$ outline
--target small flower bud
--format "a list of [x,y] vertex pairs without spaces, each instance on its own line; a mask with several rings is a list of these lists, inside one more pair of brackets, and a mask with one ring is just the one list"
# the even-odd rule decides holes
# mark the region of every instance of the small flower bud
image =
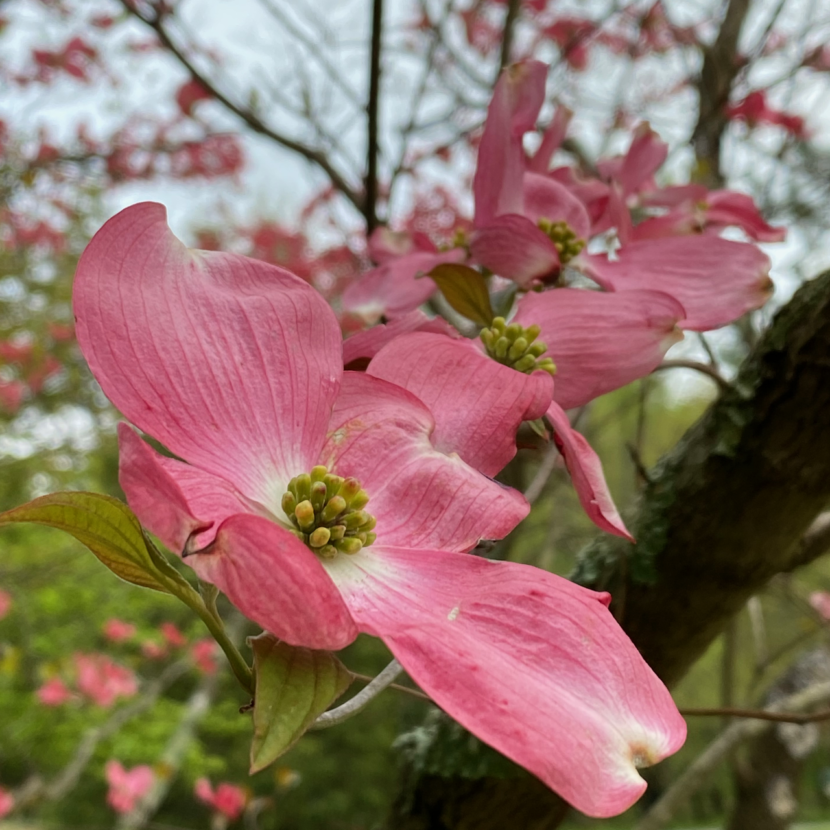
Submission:
[[309,474],[305,473],[298,476],[293,480],[295,484],[295,493],[298,503],[309,499],[311,490],[311,479]]
[[294,512],[297,503],[294,495],[289,491],[287,491],[282,495],[281,506],[286,515],[290,517]]
[[313,482],[311,486],[310,500],[316,512],[320,512],[325,504],[327,489],[325,483],[321,480]]
[[327,474],[324,478],[324,482],[326,485],[327,494],[325,498],[330,499],[337,494],[340,487],[343,481],[341,477],[331,474]]
[[299,503],[295,509],[294,515],[296,516],[299,525],[302,530],[309,531],[314,527],[315,521],[314,509],[312,504],[308,499]]
[[526,354],[512,365],[516,371],[526,373],[533,371],[536,366],[536,360],[531,354]]
[[361,489],[354,497],[351,501],[350,506],[351,510],[362,510],[369,502],[369,497],[365,490]]
[[533,324],[525,329],[524,335],[529,345],[538,337],[541,332],[540,326]]
[[313,467],[310,474],[310,478],[312,482],[323,481],[328,472],[326,467],[322,465],[318,465]]
[[348,506],[351,504],[353,498],[361,490],[360,483],[355,479],[350,477],[345,479],[342,483],[339,490],[338,495],[342,497]]
[[361,541],[354,537],[346,537],[335,543],[336,549],[345,554],[352,555],[357,553],[362,549],[363,545]]
[[369,546],[373,544],[377,537],[377,534],[373,532],[367,532],[366,535],[366,541],[364,542],[364,546]]
[[516,340],[522,333],[522,326],[516,323],[512,323],[508,325],[505,331],[505,336],[512,342]]
[[346,527],[342,524],[338,524],[330,528],[330,538],[332,542],[338,541],[344,537],[346,531]]
[[522,336],[516,338],[513,344],[508,351],[508,358],[513,361],[517,360],[523,356],[528,346],[528,341]]
[[327,523],[332,521],[342,512],[347,508],[347,505],[345,499],[338,495],[329,500],[329,501],[322,510],[320,515],[323,522]]
[[313,548],[321,548],[328,544],[330,540],[331,534],[328,528],[322,527],[318,527],[309,535],[309,545]]
[[326,559],[332,559],[336,557],[338,553],[337,548],[330,544],[328,544],[317,550],[317,553],[321,556]]
[[341,520],[343,525],[349,530],[354,530],[361,527],[365,524],[369,522],[370,518],[369,514],[362,510],[351,512],[345,515]]
[[504,360],[506,358],[508,350],[511,344],[510,340],[506,336],[502,335],[496,342],[494,349],[496,357],[500,360]]

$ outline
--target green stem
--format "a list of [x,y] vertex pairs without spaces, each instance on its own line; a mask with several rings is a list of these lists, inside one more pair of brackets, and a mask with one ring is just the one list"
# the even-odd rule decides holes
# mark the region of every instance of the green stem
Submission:
[[225,654],[233,672],[237,679],[246,691],[253,697],[255,688],[253,673],[251,668],[227,634],[222,619],[212,613],[197,594],[198,606],[192,605],[193,609],[197,612]]

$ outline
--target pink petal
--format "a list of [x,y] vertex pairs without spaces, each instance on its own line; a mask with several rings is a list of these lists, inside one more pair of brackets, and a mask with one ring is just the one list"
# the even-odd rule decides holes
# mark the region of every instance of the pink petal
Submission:
[[[447,455],[435,448],[430,439],[434,426],[432,415],[424,404],[405,390],[367,374],[347,372],[332,417],[330,438],[320,461],[341,476],[357,478],[371,499],[366,510],[376,518],[378,543],[417,547],[426,546],[449,550],[469,550],[481,539],[498,539],[510,532],[528,513],[529,506],[521,494],[484,476],[466,464],[456,455]],[[404,335],[408,337],[434,337],[438,335]]]
[[610,293],[558,287],[541,293],[529,293],[519,301],[514,321],[526,327],[537,323],[541,328],[539,339],[548,345],[547,355],[556,363],[554,398],[564,410],[576,407],[648,374],[655,369],[670,346],[683,338],[676,324],[685,316],[681,305],[669,295],[654,291],[622,292]]
[[548,177],[534,173],[526,173],[523,180],[524,208],[524,215],[535,224],[542,218],[554,221],[565,221],[574,232],[578,238],[585,239],[589,236],[591,223],[587,212],[582,202],[560,183]]
[[213,543],[206,550],[189,555],[186,561],[202,579],[217,586],[244,615],[289,644],[315,649],[338,650],[350,644],[357,635],[357,629],[338,591],[324,569],[320,559],[293,534],[266,518],[249,514],[237,514],[226,519],[220,527]]
[[380,266],[367,272],[346,288],[342,298],[344,310],[359,314],[368,320],[376,320],[383,315],[393,319],[405,315],[425,302],[436,290],[435,282],[423,275],[439,264],[462,261],[466,255],[460,248],[442,253],[414,252],[389,260]]
[[417,309],[387,324],[379,324],[353,335],[343,342],[343,365],[354,370],[359,367],[349,364],[371,360],[381,348],[400,335],[415,331],[426,331],[444,334],[451,337],[459,337],[457,330],[441,317],[429,318],[422,310]]
[[687,728],[667,691],[607,610],[608,595],[594,593],[542,570],[514,563],[490,561],[467,555],[436,551],[384,548],[335,561],[329,568],[362,630],[382,638],[412,677],[446,712],[487,743],[529,770],[581,811],[598,818],[621,813],[639,798],[646,787],[636,767],[653,764],[680,748]]
[[528,375],[502,365],[487,356],[468,340],[452,339],[437,334],[414,333],[402,336],[381,350],[368,366],[367,373],[395,383],[410,391],[429,407],[436,422],[432,440],[436,449],[446,453],[456,453],[468,464],[488,476],[495,476],[516,454],[515,435],[521,422],[541,417],[550,402],[553,390],[550,377],[545,371]]
[[496,85],[479,147],[478,161],[473,183],[475,206],[475,227],[482,227],[489,224],[497,216],[510,213],[521,213],[522,201],[522,177],[525,165],[525,156],[522,144],[523,135],[534,127],[544,100],[545,86],[548,67],[537,61],[525,61],[505,68]]
[[129,503],[143,525],[157,535],[172,551],[185,553],[185,561],[203,579],[217,586],[244,614],[285,641],[312,648],[341,649],[355,638],[354,627],[336,591],[315,555],[291,533],[277,524],[261,506],[249,502],[224,480],[186,464],[158,455],[124,424],[119,431],[121,451],[120,481]]
[[586,439],[571,427],[569,419],[562,408],[554,401],[546,413],[555,431],[554,439],[557,447],[562,455],[583,508],[590,519],[601,529],[634,542],[617,510],[604,477],[601,461]]
[[763,305],[771,296],[773,285],[769,277],[770,262],[768,257],[754,245],[708,236],[686,236],[635,241],[623,246],[618,252],[618,259],[612,262],[603,256],[586,257],[583,261],[590,275],[604,287],[619,292],[645,288],[662,291],[676,298],[686,310],[686,316],[680,325],[685,329],[704,331],[722,326]]
[[665,161],[668,155],[668,145],[660,139],[658,135],[647,122],[640,125],[635,132],[633,140],[621,166],[617,179],[621,185],[626,195],[634,193],[644,184],[648,182]]
[[527,168],[531,172],[544,174],[548,172],[553,155],[561,145],[566,136],[568,127],[573,116],[573,111],[560,104],[556,109],[551,123],[545,131],[540,146],[532,158],[528,161]]
[[771,226],[763,218],[754,201],[749,195],[729,190],[711,191],[706,199],[705,215],[708,224],[721,227],[738,226],[751,238],[760,242],[780,242],[786,238],[787,230],[782,226]]
[[558,272],[560,265],[558,253],[551,239],[524,215],[506,214],[494,219],[492,223],[473,232],[470,244],[470,251],[474,260],[500,276],[513,280],[524,288],[535,279],[545,277]]
[[274,266],[233,254],[189,251],[168,229],[164,207],[145,202],[125,210],[105,224],[83,253],[76,276],[74,298],[78,340],[93,372],[110,399],[127,418],[186,460],[233,483],[253,497],[313,465],[323,443],[328,416],[342,370],[339,327],[331,309],[307,283]]

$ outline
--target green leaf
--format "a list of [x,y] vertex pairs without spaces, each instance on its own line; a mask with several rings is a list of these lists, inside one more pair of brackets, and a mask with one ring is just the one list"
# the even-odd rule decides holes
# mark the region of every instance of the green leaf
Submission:
[[[93,493],[71,491],[50,494],[0,514],[0,526],[22,522],[39,524],[65,531],[87,546],[104,565],[125,581],[166,593],[178,593],[175,588],[189,586],[184,579],[163,557],[147,538],[137,518],[125,504],[109,496]],[[171,581],[176,583],[173,591],[169,585]]]
[[482,326],[489,326],[495,316],[491,306],[488,288],[484,277],[477,271],[465,265],[448,263],[436,266],[426,275],[435,281],[444,296],[453,309],[463,316]]
[[251,750],[251,774],[264,769],[292,746],[312,724],[351,684],[353,677],[335,655],[329,652],[291,646],[278,640],[270,634],[264,633],[248,641],[253,648],[256,686],[253,716],[254,734]]

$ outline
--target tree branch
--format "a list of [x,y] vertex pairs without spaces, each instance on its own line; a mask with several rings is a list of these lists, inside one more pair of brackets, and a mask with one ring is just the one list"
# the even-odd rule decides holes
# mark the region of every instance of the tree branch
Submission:
[[703,50],[703,65],[697,86],[699,95],[699,116],[691,141],[697,157],[702,181],[710,188],[722,187],[724,179],[720,168],[721,142],[727,123],[724,110],[731,92],[733,83],[740,69],[738,58],[738,39],[752,0],[727,0],[726,12],[715,42]]
[[508,0],[501,46],[501,51],[499,69],[499,73],[507,67],[511,62],[511,57],[515,26],[520,14],[521,0]]
[[367,108],[367,162],[366,166],[364,214],[368,235],[377,227],[378,166],[379,145],[378,140],[379,125],[378,120],[379,110],[382,40],[383,0],[373,0],[369,82],[369,92]]
[[151,17],[147,17],[142,14],[133,0],[118,0],[128,13],[148,26],[156,33],[160,41],[188,72],[192,78],[204,87],[218,101],[227,109],[239,118],[253,131],[300,155],[320,168],[329,178],[334,188],[345,196],[351,204],[362,213],[364,212],[365,195],[353,188],[322,151],[276,131],[267,125],[252,111],[242,107],[221,91],[217,87],[203,72],[199,70],[172,39],[163,24],[164,16],[158,13]]

